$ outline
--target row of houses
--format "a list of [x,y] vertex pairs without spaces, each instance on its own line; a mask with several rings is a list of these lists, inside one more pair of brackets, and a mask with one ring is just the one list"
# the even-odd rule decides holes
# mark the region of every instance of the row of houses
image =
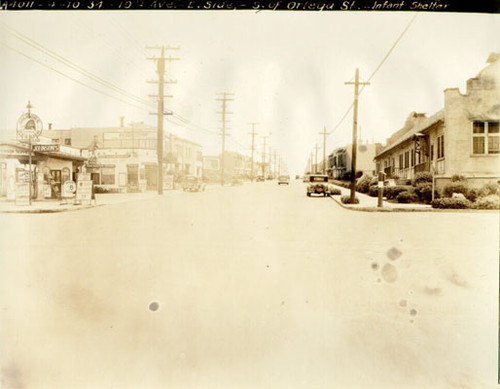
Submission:
[[[372,174],[383,171],[387,178],[393,178],[400,181],[410,181],[418,172],[428,172],[434,175],[437,187],[443,186],[455,175],[465,176],[472,185],[480,186],[487,182],[499,181],[500,175],[500,53],[492,53],[487,60],[488,65],[475,77],[467,81],[466,91],[463,95],[457,87],[444,90],[444,108],[429,116],[423,113],[413,112],[409,114],[403,126],[389,137],[385,145],[373,143],[369,144],[359,143],[357,153],[357,170],[365,174]],[[328,174],[335,179],[347,178],[351,170],[351,145],[335,149],[328,157]]]

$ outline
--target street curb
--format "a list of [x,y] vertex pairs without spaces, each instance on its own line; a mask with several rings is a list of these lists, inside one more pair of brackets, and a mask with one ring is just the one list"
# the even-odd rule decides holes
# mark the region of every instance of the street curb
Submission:
[[43,209],[23,210],[0,210],[0,214],[40,214],[53,213],[72,212],[93,208],[101,206],[103,206],[106,204],[95,204],[97,205],[83,206],[76,208],[66,208],[60,209],[56,208],[52,209]]
[[384,208],[372,207],[363,207],[347,206],[338,199],[332,195],[328,196],[335,201],[339,205],[343,208],[351,211],[370,212],[423,212],[448,213],[452,212],[457,213],[488,213],[499,212],[498,210],[476,209],[448,209],[426,208],[390,208],[382,207]]
[[338,199],[331,195],[330,194],[330,198],[332,199],[339,205],[343,208],[353,211],[370,212],[430,212],[434,210],[432,208],[424,208],[420,209],[416,208],[389,208],[385,207],[379,208],[378,207],[348,206],[344,204]]

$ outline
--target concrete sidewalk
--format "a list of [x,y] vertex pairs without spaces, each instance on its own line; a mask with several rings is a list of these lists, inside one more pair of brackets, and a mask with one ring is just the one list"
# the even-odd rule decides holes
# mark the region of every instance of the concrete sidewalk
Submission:
[[76,204],[74,199],[68,200],[67,202],[60,200],[52,200],[48,199],[39,201],[34,200],[31,205],[16,205],[15,201],[0,201],[0,213],[53,213],[79,210],[91,208],[98,206],[141,200],[153,197],[157,193],[151,192],[147,192],[143,193],[104,194],[96,194],[96,200],[91,202],[91,204]]
[[390,202],[384,199],[382,208],[377,207],[378,199],[362,193],[356,192],[356,196],[359,200],[359,204],[343,204],[340,199],[345,195],[350,195],[350,190],[334,184],[331,185],[341,190],[342,195],[337,195],[329,196],[344,208],[362,211],[371,211],[392,212],[396,211],[403,212],[428,211],[433,211],[431,205],[423,204],[413,204],[411,203],[407,204]]
[[[96,194],[96,201],[89,204],[74,204],[74,199],[70,200],[66,203],[60,200],[52,200],[48,199],[39,201],[34,200],[31,205],[16,205],[15,201],[0,200],[0,213],[54,213],[81,210],[95,207],[150,199],[159,197],[156,191],[148,191],[139,193],[116,193]],[[182,189],[177,189],[173,190],[165,190],[163,196],[171,196],[183,193]],[[222,186],[217,185],[207,185],[205,190],[216,190]]]

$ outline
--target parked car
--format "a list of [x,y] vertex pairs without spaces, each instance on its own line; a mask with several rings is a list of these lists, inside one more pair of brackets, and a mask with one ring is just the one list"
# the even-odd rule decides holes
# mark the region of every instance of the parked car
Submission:
[[290,177],[286,175],[280,175],[278,178],[278,185],[284,184],[289,185]]
[[202,181],[201,178],[194,176],[186,176],[185,180],[183,182],[183,190],[186,191],[204,191],[205,189],[205,185]]
[[259,182],[265,181],[265,180],[264,176],[260,175],[258,177],[257,175],[256,181]]
[[324,196],[330,195],[330,185],[328,182],[328,175],[309,175],[309,183],[307,187],[307,196],[309,197],[313,194],[321,194]]
[[302,179],[304,183],[308,183],[309,181],[309,177],[311,176],[307,175],[304,175]]

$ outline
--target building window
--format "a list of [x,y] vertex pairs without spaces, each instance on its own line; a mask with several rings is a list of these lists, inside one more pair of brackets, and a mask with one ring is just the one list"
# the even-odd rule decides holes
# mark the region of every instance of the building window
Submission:
[[473,124],[473,154],[500,154],[500,131],[499,122],[495,122],[491,121],[490,122],[475,121]]
[[106,168],[102,168],[101,171],[101,184],[106,185],[114,185],[115,183],[115,168],[113,167],[108,167]]
[[412,167],[415,166],[415,151],[413,148],[411,151],[411,165]]
[[444,136],[442,135],[437,137],[437,159],[445,158],[444,157]]
[[431,161],[434,160],[434,145],[432,144],[430,148],[430,157]]
[[400,154],[399,157],[399,168],[402,169],[403,169],[403,154]]
[[409,168],[409,151],[406,151],[404,155],[404,167],[405,169]]
[[64,140],[64,144],[68,146],[71,146],[71,138],[65,138]]

